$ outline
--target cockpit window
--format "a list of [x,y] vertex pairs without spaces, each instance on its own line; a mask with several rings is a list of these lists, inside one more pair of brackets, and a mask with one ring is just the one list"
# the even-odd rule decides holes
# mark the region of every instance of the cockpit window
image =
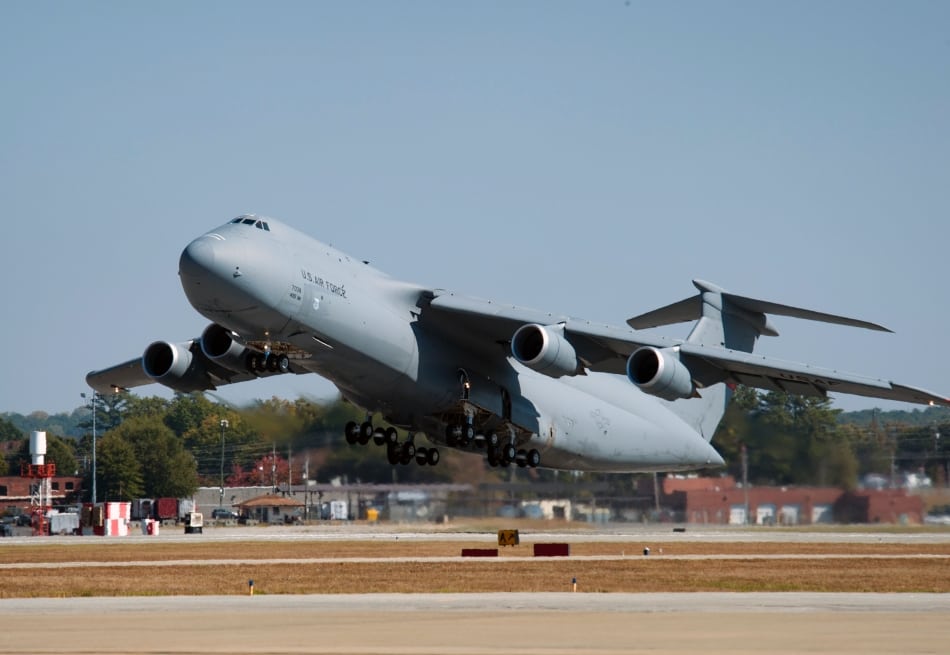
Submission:
[[269,224],[265,221],[261,220],[254,216],[245,215],[235,218],[230,221],[231,224],[237,224],[252,225],[259,229],[266,231],[270,231]]

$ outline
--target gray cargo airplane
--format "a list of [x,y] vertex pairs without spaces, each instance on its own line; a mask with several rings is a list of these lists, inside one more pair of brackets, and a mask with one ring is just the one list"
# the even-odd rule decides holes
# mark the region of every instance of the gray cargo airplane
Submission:
[[[723,461],[710,442],[736,384],[797,394],[825,396],[829,391],[916,403],[949,405],[948,399],[922,390],[885,381],[750,354],[759,335],[778,336],[767,313],[888,332],[877,324],[731,294],[708,282],[693,280],[698,295],[627,320],[628,327],[617,327],[488,301],[399,281],[276,220],[246,214],[192,241],[181,254],[178,271],[186,296],[196,310],[212,322],[199,338],[179,343],[158,340],[147,347],[142,357],[87,375],[89,386],[103,394],[156,382],[182,392],[210,390],[222,385],[275,375],[315,373],[332,381],[345,398],[368,412],[365,422],[346,425],[347,442],[385,446],[390,464],[435,465],[439,459],[439,448],[414,444],[414,435],[424,433],[433,444],[483,453],[491,465],[613,472],[674,471],[721,465]],[[637,330],[696,320],[686,340],[647,335]],[[371,411],[408,433],[373,426]]]

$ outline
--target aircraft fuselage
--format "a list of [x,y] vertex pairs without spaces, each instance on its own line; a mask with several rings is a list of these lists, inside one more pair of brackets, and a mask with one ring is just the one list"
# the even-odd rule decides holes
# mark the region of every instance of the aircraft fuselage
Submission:
[[518,447],[538,449],[543,467],[582,470],[623,471],[677,470],[722,464],[722,460],[706,439],[669,409],[668,404],[637,389],[622,375],[599,373],[556,378],[528,369],[511,356],[509,343],[482,343],[466,334],[465,321],[423,322],[419,320],[435,291],[394,279],[366,264],[278,222],[248,223],[236,219],[194,240],[180,256],[180,280],[190,303],[205,317],[240,336],[243,340],[288,348],[299,355],[292,364],[331,380],[348,400],[408,430],[425,432],[435,443],[444,443],[445,424],[469,408],[475,408],[477,419],[517,442]]

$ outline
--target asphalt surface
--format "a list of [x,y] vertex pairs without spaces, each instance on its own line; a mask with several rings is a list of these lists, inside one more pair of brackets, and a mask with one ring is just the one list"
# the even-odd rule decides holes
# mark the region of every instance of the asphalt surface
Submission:
[[0,653],[263,653],[418,654],[475,655],[505,653],[560,655],[568,653],[618,654],[636,652],[663,653],[944,653],[950,636],[950,595],[902,594],[699,593],[663,594],[506,593],[502,594],[453,594],[33,599],[0,601]]
[[[665,654],[698,653],[940,653],[950,651],[950,594],[726,593],[592,594],[574,593],[432,594],[369,594],[282,596],[145,597],[0,600],[0,653],[310,653],[360,655],[399,655],[414,654],[475,655],[504,653],[559,655],[568,653],[608,655],[637,652]],[[694,528],[674,533],[671,526],[628,526],[592,531],[521,531],[522,539],[656,543],[675,541],[728,541],[876,543],[949,543],[950,532],[819,531]],[[121,540],[145,544],[157,541],[211,541],[223,543],[251,540],[421,540],[496,541],[492,532],[454,532],[421,527],[340,525],[260,528],[208,528],[203,535],[185,535],[177,529],[164,529],[157,538],[137,534]],[[0,549],[5,543],[56,544],[103,543],[99,537],[0,539]],[[190,560],[163,563],[181,568],[186,576]],[[931,557],[934,566],[948,566],[947,557]],[[504,564],[518,565],[512,557]]]

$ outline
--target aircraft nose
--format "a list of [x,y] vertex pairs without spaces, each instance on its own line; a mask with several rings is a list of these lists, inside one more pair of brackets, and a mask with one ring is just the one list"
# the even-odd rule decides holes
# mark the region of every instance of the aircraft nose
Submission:
[[206,235],[194,240],[185,248],[180,257],[179,272],[181,276],[199,280],[206,277],[215,270],[215,250],[212,238]]

